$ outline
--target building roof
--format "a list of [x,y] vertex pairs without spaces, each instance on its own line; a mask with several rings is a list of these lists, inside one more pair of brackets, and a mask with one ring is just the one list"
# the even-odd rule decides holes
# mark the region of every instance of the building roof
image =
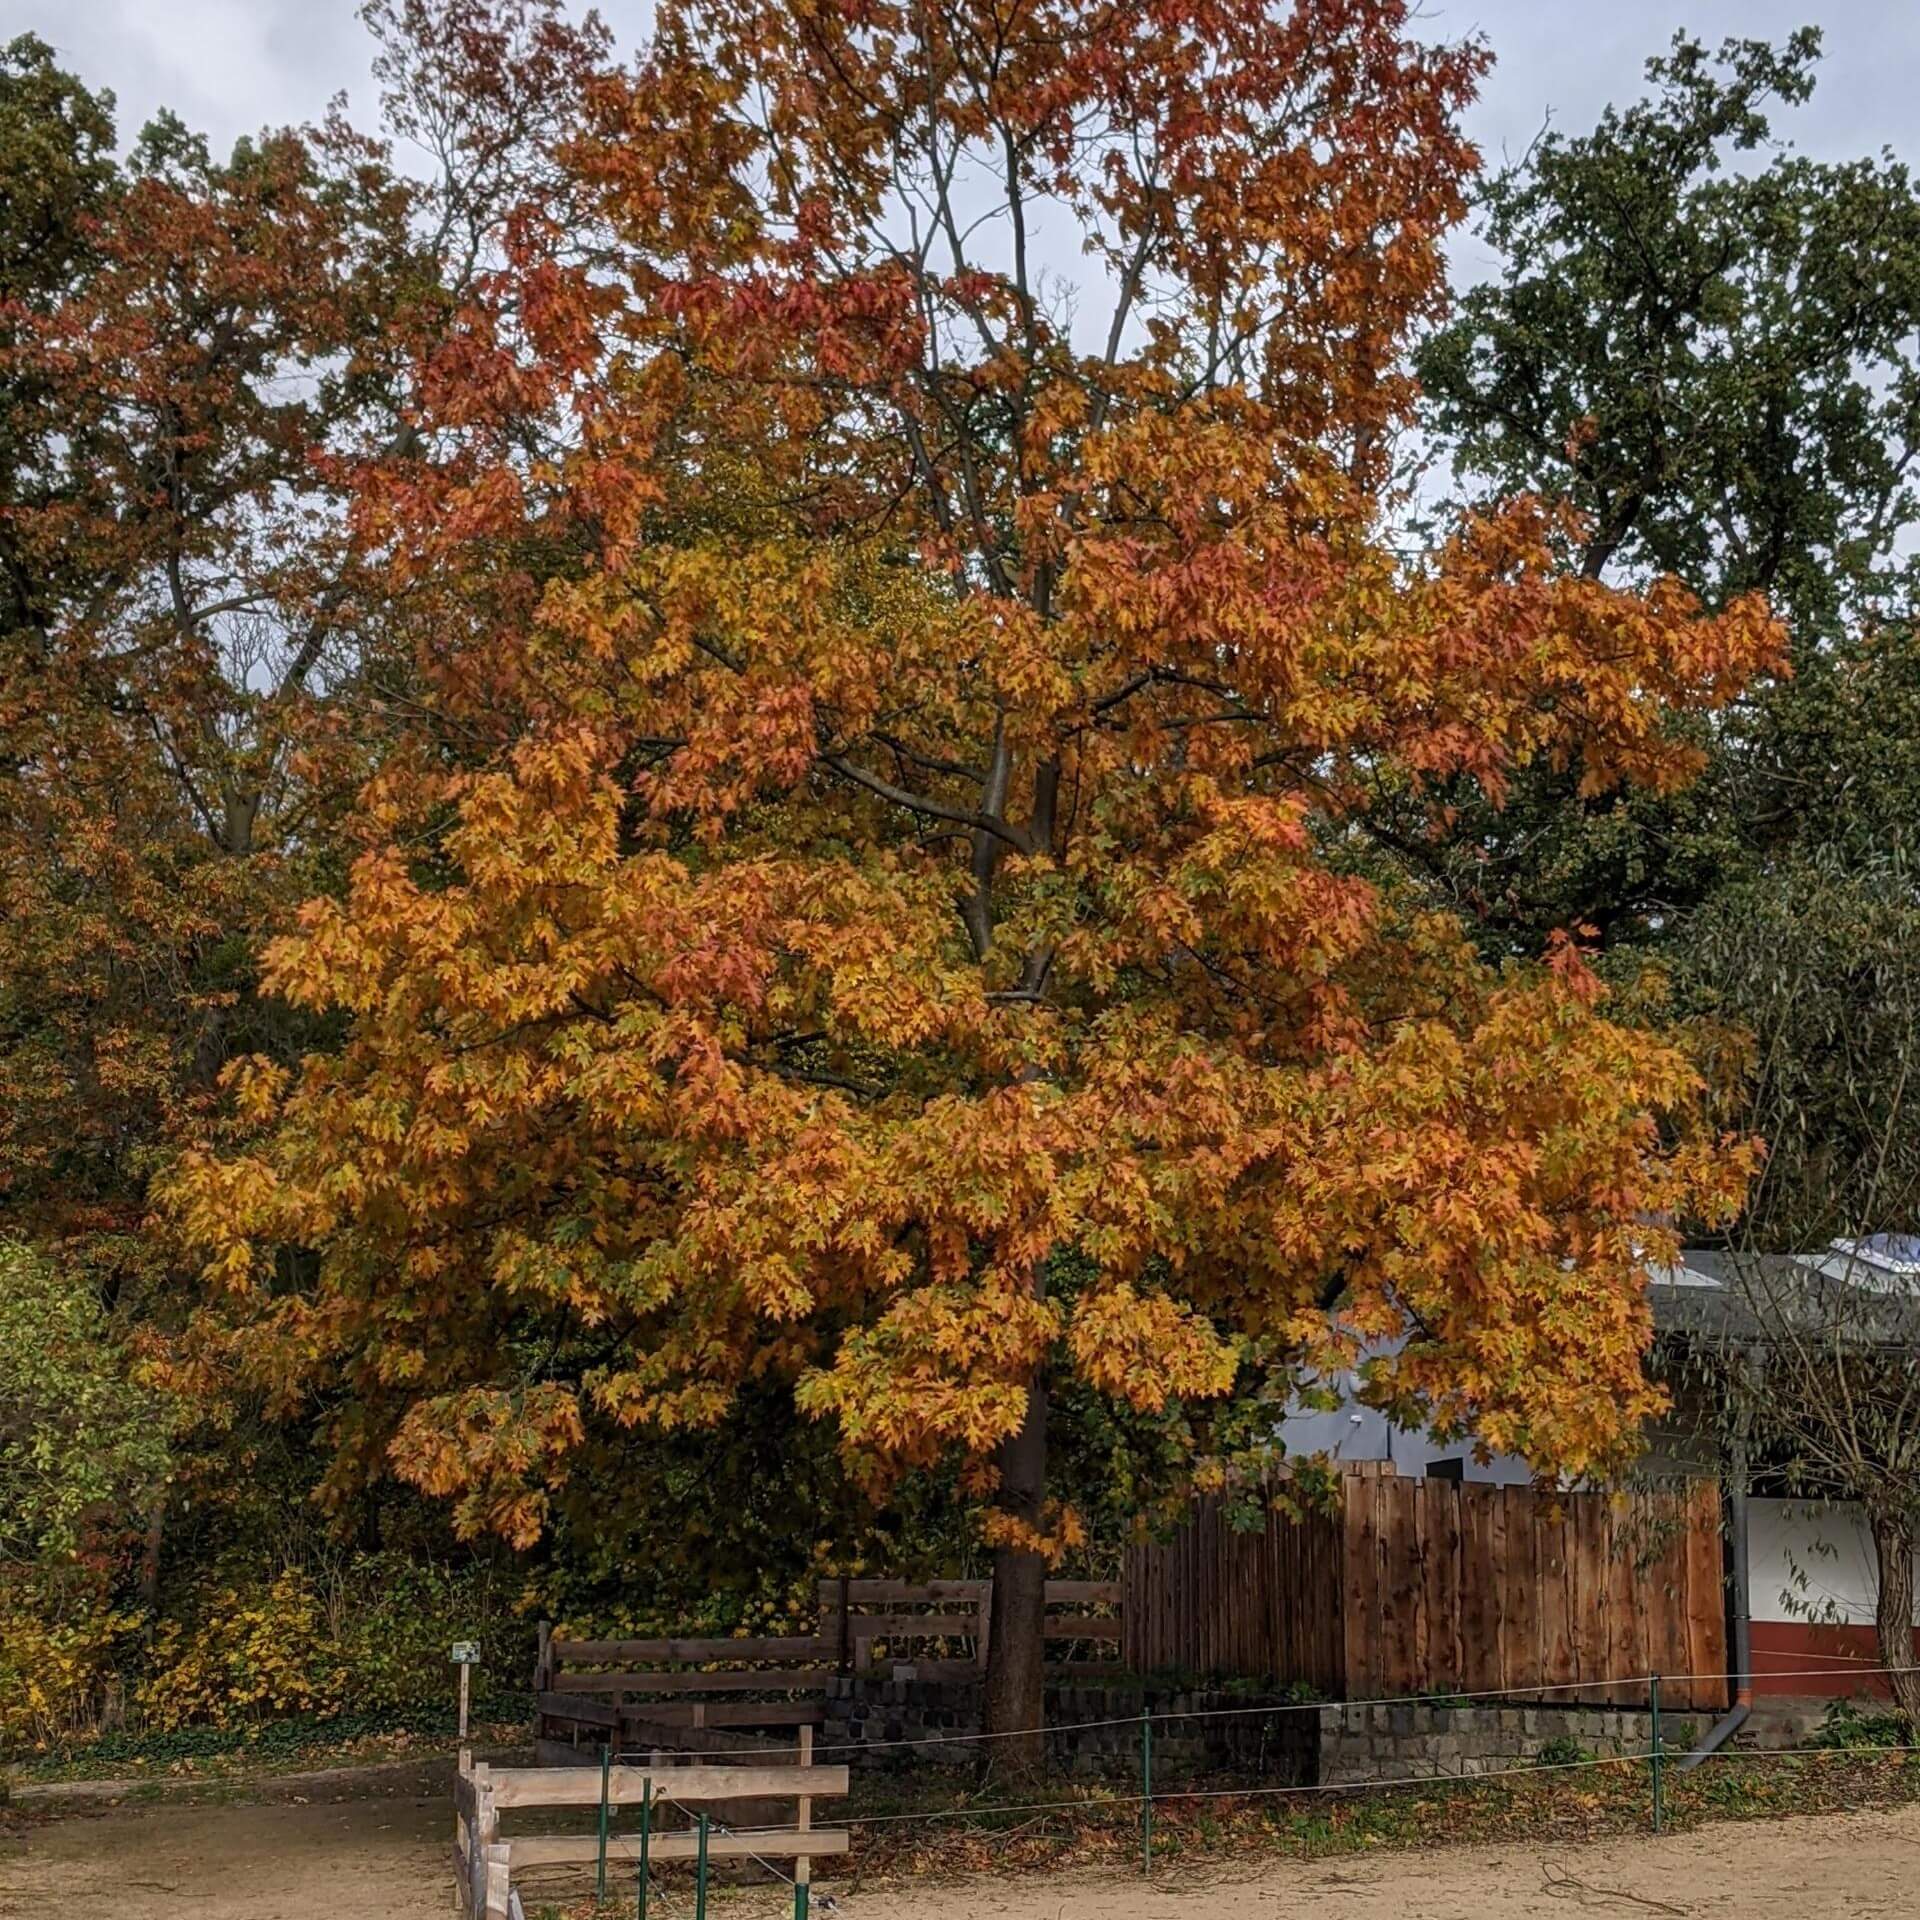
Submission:
[[1813,1336],[1867,1344],[1920,1349],[1920,1262],[1912,1258],[1910,1237],[1902,1236],[1896,1250],[1885,1235],[1876,1241],[1837,1241],[1825,1250],[1808,1254],[1754,1254],[1724,1249],[1686,1248],[1678,1264],[1649,1270],[1648,1296],[1658,1336],[1754,1345]]

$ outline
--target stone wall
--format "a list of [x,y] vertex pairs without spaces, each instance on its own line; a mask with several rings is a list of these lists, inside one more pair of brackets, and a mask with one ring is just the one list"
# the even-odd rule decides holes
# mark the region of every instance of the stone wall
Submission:
[[[1136,1686],[1049,1687],[1046,1701],[1048,1770],[1137,1780],[1142,1758],[1142,1717],[1151,1715],[1153,1768],[1156,1785],[1204,1774],[1243,1774],[1282,1784],[1312,1783],[1318,1710],[1279,1696]],[[978,1683],[853,1675],[829,1680],[826,1720],[817,1738],[833,1759],[864,1768],[899,1770],[931,1764],[974,1767],[991,1758],[992,1742],[981,1742],[982,1691]]]
[[[1324,1706],[1317,1713],[1319,1782],[1331,1785],[1413,1778],[1472,1776],[1545,1761],[1646,1754],[1652,1743],[1651,1717],[1647,1712],[1593,1708],[1398,1703]],[[1669,1752],[1686,1751],[1700,1730],[1700,1718],[1665,1715],[1662,1722],[1663,1745]]]

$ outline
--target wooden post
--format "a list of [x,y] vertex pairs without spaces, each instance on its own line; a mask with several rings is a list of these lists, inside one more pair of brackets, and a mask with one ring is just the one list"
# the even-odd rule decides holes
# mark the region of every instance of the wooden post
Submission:
[[[812,1766],[813,1730],[811,1726],[802,1726],[799,1730],[799,1765],[803,1770]],[[811,1795],[801,1794],[797,1799],[796,1828],[802,1834],[811,1828]],[[810,1884],[810,1858],[802,1854],[796,1857],[794,1880],[797,1889],[804,1889]],[[796,1913],[805,1914],[804,1902],[796,1905]]]
[[1657,1834],[1663,1832],[1663,1748],[1661,1718],[1661,1676],[1656,1673],[1650,1677],[1650,1718],[1652,1806],[1653,1831]]
[[650,1842],[652,1818],[652,1781],[644,1780],[640,1814],[639,1856],[636,1901],[636,1920],[647,1920],[650,1888]]
[[[491,1918],[492,1854],[499,1843],[499,1815],[494,1799],[490,1765],[481,1762],[473,1768],[475,1791],[475,1813],[472,1841],[474,1914]],[[500,1846],[503,1864],[506,1850]]]
[[459,1752],[455,1793],[455,1821],[454,1838],[456,1873],[453,1903],[456,1910],[470,1910],[472,1905],[471,1879],[472,1841],[471,1830],[462,1807],[463,1793],[471,1794],[472,1752],[463,1746]]
[[463,1662],[459,1669],[458,1737],[464,1741],[469,1733],[470,1684],[471,1666]]
[[510,1920],[511,1896],[509,1881],[509,1848],[503,1843],[495,1842],[485,1848],[484,1920]]
[[599,1812],[597,1836],[598,1844],[595,1899],[597,1906],[605,1900],[607,1847],[609,1834],[612,1747],[610,1743],[602,1749]]
[[551,1651],[552,1627],[550,1622],[544,1620],[539,1623],[538,1634],[538,1648],[534,1680],[535,1694],[552,1689]]

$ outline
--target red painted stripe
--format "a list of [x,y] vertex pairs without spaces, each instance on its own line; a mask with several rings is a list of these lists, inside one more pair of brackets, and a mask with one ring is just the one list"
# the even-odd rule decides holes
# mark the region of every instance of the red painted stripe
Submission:
[[[1843,1697],[1859,1693],[1890,1694],[1885,1674],[1863,1674],[1860,1669],[1882,1666],[1875,1629],[1868,1624],[1816,1625],[1808,1623],[1754,1621],[1751,1626],[1754,1694],[1805,1697]],[[1916,1632],[1916,1654],[1920,1656],[1920,1632]]]

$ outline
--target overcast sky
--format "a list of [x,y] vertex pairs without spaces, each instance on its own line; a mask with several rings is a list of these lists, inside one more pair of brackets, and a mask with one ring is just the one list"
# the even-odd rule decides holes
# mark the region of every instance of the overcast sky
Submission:
[[[1920,7],[1907,0],[1428,0],[1421,17],[1435,38],[1484,33],[1499,59],[1468,125],[1490,160],[1523,148],[1549,113],[1562,128],[1582,129],[1608,100],[1630,97],[1639,87],[1643,60],[1683,27],[1714,44],[1731,34],[1777,38],[1811,20],[1825,29],[1826,56],[1814,101],[1791,118],[1794,143],[1819,158],[1840,158],[1888,147],[1920,160],[1913,104],[1920,95]],[[375,113],[365,37],[352,0],[3,0],[0,32],[35,31],[90,83],[116,92],[124,138],[158,107],[167,104],[222,147],[243,131],[315,118],[333,92],[346,91],[364,125]],[[599,9],[630,49],[650,11],[648,0],[610,0]]]

